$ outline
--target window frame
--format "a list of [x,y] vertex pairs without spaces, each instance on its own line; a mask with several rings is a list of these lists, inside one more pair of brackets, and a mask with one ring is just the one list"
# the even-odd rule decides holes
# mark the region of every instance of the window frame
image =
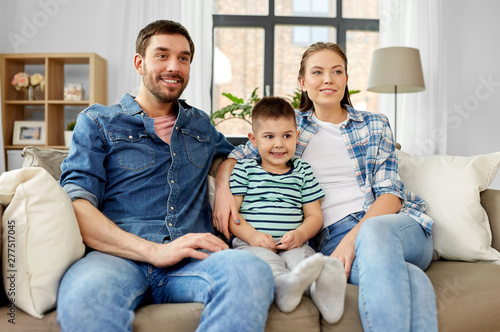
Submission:
[[296,16],[280,16],[275,15],[275,0],[268,0],[268,15],[235,15],[213,14],[213,33],[218,28],[242,28],[247,27],[264,29],[264,95],[274,95],[274,52],[275,26],[280,25],[328,26],[336,28],[336,43],[342,47],[346,52],[347,30],[366,31],[379,31],[379,19],[345,18],[342,15],[342,2],[345,0],[336,0],[336,17]]

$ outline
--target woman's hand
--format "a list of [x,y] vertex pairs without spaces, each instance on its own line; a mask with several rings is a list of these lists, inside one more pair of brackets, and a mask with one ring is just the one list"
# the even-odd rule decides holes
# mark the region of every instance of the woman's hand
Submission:
[[331,255],[331,256],[339,259],[343,263],[345,270],[347,279],[349,279],[350,274],[353,261],[355,257],[355,243],[357,232],[357,228],[353,228],[350,232],[346,234],[337,247]]
[[214,200],[213,219],[213,223],[216,229],[224,235],[228,240],[230,236],[228,224],[230,220],[233,222],[237,223],[236,221],[239,215],[238,210],[235,199],[230,190],[229,187],[224,187],[220,186],[215,192]]

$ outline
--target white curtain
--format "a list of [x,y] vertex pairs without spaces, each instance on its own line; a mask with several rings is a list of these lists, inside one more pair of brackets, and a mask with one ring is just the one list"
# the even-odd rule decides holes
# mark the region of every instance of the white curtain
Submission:
[[[179,22],[187,28],[195,45],[195,54],[191,69],[190,81],[181,98],[185,99],[191,105],[199,108],[209,113],[211,108],[211,96],[210,96],[212,68],[212,0],[150,0],[146,1],[134,0],[118,1],[124,5],[117,6],[121,13],[112,13],[122,19],[118,25],[126,38],[121,38],[121,54],[130,54],[130,49],[135,50],[135,38],[140,30],[149,23],[159,19],[169,19]],[[132,59],[128,57],[118,57],[116,61],[116,76],[110,75],[112,77],[120,77],[120,79],[109,85],[109,95],[119,98],[126,92],[136,95],[140,84],[140,78],[134,69]],[[108,33],[110,39],[115,34],[116,30],[112,28]],[[119,100],[109,102],[118,102]]]
[[[398,140],[403,150],[415,156],[439,154],[446,154],[447,121],[446,116],[446,91],[445,87],[446,67],[445,41],[443,37],[443,0],[381,0],[380,37],[380,47],[402,46],[418,48],[420,52],[426,89],[425,91],[416,93],[403,93],[397,95],[398,109]],[[392,123],[394,119],[394,94],[379,94],[379,112],[388,115]]]

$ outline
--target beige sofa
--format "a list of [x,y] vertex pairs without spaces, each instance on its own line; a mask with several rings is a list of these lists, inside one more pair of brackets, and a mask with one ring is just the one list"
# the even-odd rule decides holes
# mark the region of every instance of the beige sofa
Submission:
[[[495,264],[438,260],[432,262],[426,272],[433,284],[437,299],[438,321],[440,331],[500,331],[500,266]],[[273,303],[270,309],[265,331],[362,331],[357,304],[358,298],[358,287],[348,284],[346,294],[344,315],[337,324],[331,325],[322,320],[318,311],[309,298],[304,297],[298,308],[290,314],[281,313]],[[201,303],[187,303],[185,304],[172,304],[148,305],[137,310],[134,325],[134,331],[195,331],[203,308]],[[8,305],[3,305],[0,309],[0,331],[59,331],[55,311],[50,311],[41,319],[34,318],[18,309],[15,313],[15,325],[8,322],[10,309]],[[493,236],[492,247],[500,251],[500,190],[487,189],[481,193],[481,203],[488,215]],[[24,165],[51,167],[33,159],[27,159]],[[57,169],[53,176],[58,176]],[[61,160],[56,160],[56,165]]]

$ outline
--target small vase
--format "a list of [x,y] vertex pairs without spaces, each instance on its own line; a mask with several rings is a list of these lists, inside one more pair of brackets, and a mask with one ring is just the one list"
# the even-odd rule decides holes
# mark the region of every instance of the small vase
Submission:
[[36,100],[35,95],[35,87],[34,87],[30,85],[28,88],[28,99],[26,100]]
[[64,136],[65,146],[68,147],[69,147],[71,142],[72,138],[73,131],[71,131],[65,130],[64,132]]
[[34,87],[33,100],[44,100],[45,98],[44,91],[41,86],[40,84],[35,86]]
[[19,95],[22,100],[30,100],[30,91],[29,87],[25,87],[18,90],[18,97]]

